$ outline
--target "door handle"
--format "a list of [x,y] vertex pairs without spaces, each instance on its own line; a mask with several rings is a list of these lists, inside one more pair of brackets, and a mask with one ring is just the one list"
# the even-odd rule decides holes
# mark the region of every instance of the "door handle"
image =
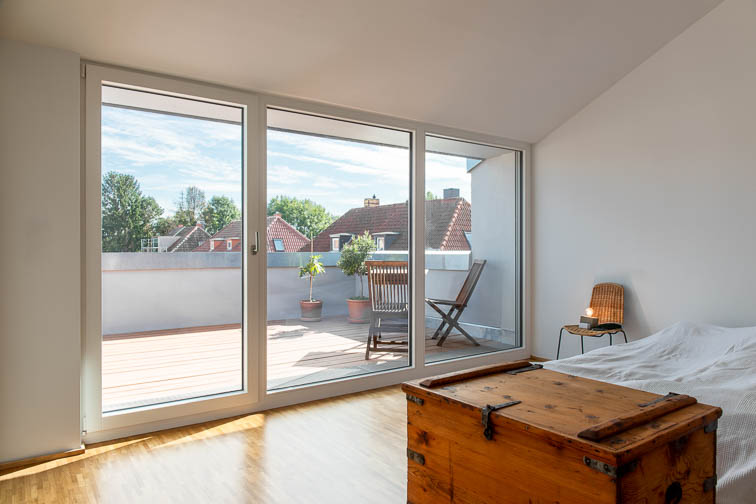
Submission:
[[254,241],[252,245],[251,246],[250,251],[252,255],[256,255],[259,251],[259,232],[255,231],[254,234]]

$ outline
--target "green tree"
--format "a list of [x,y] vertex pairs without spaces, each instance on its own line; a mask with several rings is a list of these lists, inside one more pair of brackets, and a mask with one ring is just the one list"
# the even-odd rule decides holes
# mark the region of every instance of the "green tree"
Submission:
[[171,217],[159,217],[155,222],[152,227],[152,236],[163,236],[168,235],[170,231],[178,226],[178,225],[174,217],[170,216]]
[[213,196],[204,210],[202,215],[207,231],[211,234],[216,233],[232,221],[240,218],[240,212],[234,203],[232,199],[225,196]]
[[311,238],[317,235],[325,229],[335,220],[334,216],[328,213],[324,207],[308,199],[300,200],[296,198],[287,196],[279,195],[270,200],[267,209],[268,216],[280,213],[282,218],[304,235]]
[[439,198],[433,193],[431,191],[427,191],[426,194],[426,200],[435,200]]
[[194,226],[201,217],[206,207],[205,193],[196,186],[191,186],[182,191],[176,203],[177,209],[174,217],[177,223],[186,226]]
[[309,281],[309,296],[308,300],[311,302],[316,301],[313,297],[313,281],[316,276],[326,273],[323,265],[320,261],[321,255],[311,255],[309,261],[299,269],[299,277],[302,278],[307,277]]
[[141,250],[141,239],[152,236],[153,226],[164,211],[152,197],[147,197],[142,194],[139,183],[134,176],[110,171],[103,177],[102,188],[102,251],[107,252],[133,252]]
[[345,275],[350,276],[359,275],[361,290],[358,296],[349,299],[367,299],[364,295],[364,277],[367,273],[365,261],[369,258],[376,249],[375,242],[367,230],[363,235],[354,238],[342,249],[340,258],[337,263],[337,267],[341,269]]

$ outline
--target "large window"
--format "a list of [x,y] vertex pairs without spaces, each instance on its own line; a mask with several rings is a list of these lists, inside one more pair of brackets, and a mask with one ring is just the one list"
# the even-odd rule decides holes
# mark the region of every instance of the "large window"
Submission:
[[520,190],[521,172],[519,152],[507,149],[427,134],[425,160],[425,294],[427,299],[425,309],[426,343],[425,361],[429,363],[516,348],[520,346],[520,220]]
[[102,409],[104,413],[242,390],[242,236],[243,108],[110,85],[102,86],[101,132],[102,298]]
[[270,108],[267,112],[268,121],[267,142],[267,242],[282,240],[284,250],[272,249],[268,255],[267,274],[267,384],[269,391],[400,368],[408,366],[411,347],[409,323],[410,296],[409,247],[411,136],[408,132]]
[[84,428],[91,443],[137,425],[226,412],[269,408],[396,383],[410,379],[530,356],[523,344],[523,197],[525,145],[384,116],[87,64],[85,121],[86,289],[84,368]]

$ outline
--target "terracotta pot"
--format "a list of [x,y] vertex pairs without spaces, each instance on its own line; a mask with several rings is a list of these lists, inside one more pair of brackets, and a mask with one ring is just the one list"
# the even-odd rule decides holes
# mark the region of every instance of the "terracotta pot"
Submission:
[[313,301],[305,300],[301,300],[300,303],[301,314],[300,319],[302,321],[313,322],[321,320],[322,306],[322,301],[318,300]]
[[348,321],[351,323],[367,323],[370,319],[370,311],[371,311],[369,299],[347,299],[348,309]]

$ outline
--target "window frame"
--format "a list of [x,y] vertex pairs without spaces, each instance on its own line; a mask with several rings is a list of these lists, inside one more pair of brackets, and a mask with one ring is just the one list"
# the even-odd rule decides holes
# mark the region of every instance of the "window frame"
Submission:
[[[259,169],[257,152],[259,148],[259,134],[257,124],[259,98],[255,94],[225,89],[220,87],[90,63],[86,63],[86,77],[83,81],[83,168],[82,179],[85,189],[83,214],[85,229],[82,251],[86,278],[84,285],[85,306],[84,331],[82,351],[82,429],[86,443],[98,439],[111,439],[138,430],[139,425],[164,425],[180,418],[197,418],[225,410],[256,404],[260,397],[256,369],[259,358],[255,353],[259,337],[250,321],[258,317],[256,309],[255,289],[245,288],[242,300],[242,390],[106,413],[102,413],[102,318],[101,183],[102,179],[101,156],[101,98],[103,85],[113,84],[138,90],[155,91],[177,96],[239,106],[244,109],[243,135],[243,207],[248,216],[245,222],[244,244],[258,227],[259,216],[254,201],[256,173]],[[242,269],[243,284],[247,286],[259,282],[255,257],[245,254]]]
[[[531,277],[529,271],[531,148],[529,143],[327,104],[269,94],[241,91],[210,84],[116,68],[85,62],[87,70],[82,127],[85,151],[82,167],[86,190],[83,212],[86,225],[86,238],[83,249],[86,272],[85,288],[86,306],[82,368],[84,441],[90,443],[133,434],[264,410],[396,384],[408,380],[509,360],[530,358],[532,317],[530,310]],[[424,344],[413,344],[409,367],[287,389],[268,392],[266,385],[267,361],[266,318],[267,246],[252,256],[249,239],[257,232],[263,234],[266,228],[267,107],[307,113],[379,126],[405,130],[412,133],[411,156],[410,257],[413,264],[411,325],[416,336],[424,330],[423,306],[425,294],[424,205],[415,203],[425,201],[425,133],[476,143],[481,143],[517,151],[520,168],[518,216],[520,269],[519,296],[521,346],[516,349],[426,364]],[[91,95],[98,79],[155,89],[166,89],[161,83],[169,83],[189,95],[209,98],[224,97],[227,102],[247,104],[246,127],[246,164],[245,239],[242,245],[246,264],[245,321],[245,369],[250,377],[244,380],[253,389],[219,398],[187,401],[163,407],[150,407],[98,421],[91,412],[101,407],[99,400],[91,397],[90,381],[101,371],[92,364],[91,354],[102,351],[91,346],[92,335],[101,340],[99,271],[100,267],[99,160],[93,158],[92,152],[99,154],[99,139],[93,138],[91,124],[100,124],[99,109],[93,110],[92,104],[100,101]],[[95,175],[90,172],[95,165],[98,169]]]
[[[528,259],[529,200],[531,144],[495,136],[471,132],[305,100],[262,93],[259,110],[261,145],[267,146],[267,109],[273,108],[396,129],[401,129],[412,132],[411,180],[410,229],[410,258],[414,261],[411,294],[413,305],[410,322],[414,334],[421,334],[424,324],[424,311],[417,306],[423,307],[425,294],[424,278],[425,256],[424,239],[414,237],[424,237],[424,205],[415,204],[425,200],[425,134],[484,144],[516,151],[521,175],[518,185],[518,242],[521,276],[518,308],[521,312],[518,330],[521,346],[515,349],[425,364],[424,345],[412,344],[410,366],[395,370],[383,371],[360,376],[271,391],[264,390],[266,382],[266,366],[260,366],[261,401],[260,409],[279,407],[391,385],[426,376],[445,373],[482,365],[500,363],[502,359],[515,360],[530,358],[530,305],[526,294],[529,290]],[[260,208],[265,210],[267,198],[267,147],[260,151],[261,159],[260,183],[265,197],[259,197]],[[262,281],[260,285],[261,312],[266,313],[266,293],[267,271],[261,271]],[[266,338],[260,338],[260,355],[267,355]],[[260,329],[264,330],[265,320],[263,316]]]

